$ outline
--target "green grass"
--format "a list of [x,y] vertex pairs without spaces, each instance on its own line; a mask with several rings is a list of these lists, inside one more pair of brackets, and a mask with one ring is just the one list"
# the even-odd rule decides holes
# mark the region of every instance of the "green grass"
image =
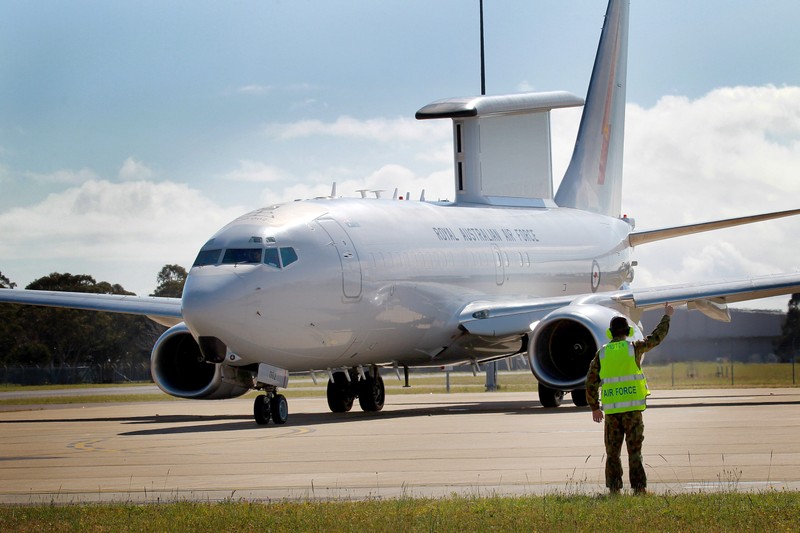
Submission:
[[355,531],[387,532],[404,531],[648,531],[759,531],[796,531],[800,520],[800,494],[794,492],[726,493],[634,496],[604,496],[560,495],[482,498],[478,497],[453,497],[441,499],[411,499],[351,501],[259,502],[229,501],[217,503],[180,502],[165,504],[115,504],[0,506],[0,530],[7,531]]
[[155,393],[153,394],[124,394],[102,395],[87,395],[48,397],[40,397],[0,399],[0,406],[39,405],[58,405],[112,403],[126,403],[143,402],[166,401],[176,401],[181,399],[161,393]]
[[800,380],[800,367],[796,367],[797,377],[793,376],[792,365],[788,363],[736,363],[732,365],[728,363],[700,362],[686,362],[662,365],[643,365],[650,389],[690,388],[764,387],[777,387],[796,386],[796,381]]

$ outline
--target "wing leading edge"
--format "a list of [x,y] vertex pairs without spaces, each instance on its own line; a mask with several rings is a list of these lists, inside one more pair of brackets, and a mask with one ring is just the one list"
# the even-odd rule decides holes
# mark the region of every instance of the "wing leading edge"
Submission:
[[49,291],[4,289],[0,291],[0,302],[53,307],[61,307],[75,309],[143,315],[160,324],[170,327],[182,321],[181,299],[177,298],[151,297],[143,297],[131,295],[122,295]]

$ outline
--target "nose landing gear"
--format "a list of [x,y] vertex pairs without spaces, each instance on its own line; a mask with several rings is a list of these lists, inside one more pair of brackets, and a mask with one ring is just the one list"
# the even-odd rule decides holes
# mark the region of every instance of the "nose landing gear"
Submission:
[[253,411],[256,423],[260,425],[267,425],[271,418],[276,425],[285,424],[288,419],[288,403],[284,395],[278,394],[273,390],[263,395],[257,396],[254,401]]

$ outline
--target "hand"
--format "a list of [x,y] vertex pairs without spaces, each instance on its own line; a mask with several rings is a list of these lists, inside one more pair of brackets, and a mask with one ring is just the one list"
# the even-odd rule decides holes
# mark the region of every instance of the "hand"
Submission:
[[671,317],[673,315],[674,309],[668,302],[666,304],[665,302],[664,313],[664,314]]
[[602,422],[604,418],[604,414],[602,410],[601,409],[597,409],[592,411],[593,421],[597,423],[598,423]]

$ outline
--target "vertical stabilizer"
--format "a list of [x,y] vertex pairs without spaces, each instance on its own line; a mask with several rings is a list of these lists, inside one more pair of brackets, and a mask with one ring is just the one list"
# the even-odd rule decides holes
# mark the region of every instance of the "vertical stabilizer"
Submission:
[[555,197],[555,202],[558,206],[575,208],[612,216],[619,216],[621,208],[623,146],[625,106],[629,7],[629,0],[610,0],[607,10],[576,142],[571,161]]

